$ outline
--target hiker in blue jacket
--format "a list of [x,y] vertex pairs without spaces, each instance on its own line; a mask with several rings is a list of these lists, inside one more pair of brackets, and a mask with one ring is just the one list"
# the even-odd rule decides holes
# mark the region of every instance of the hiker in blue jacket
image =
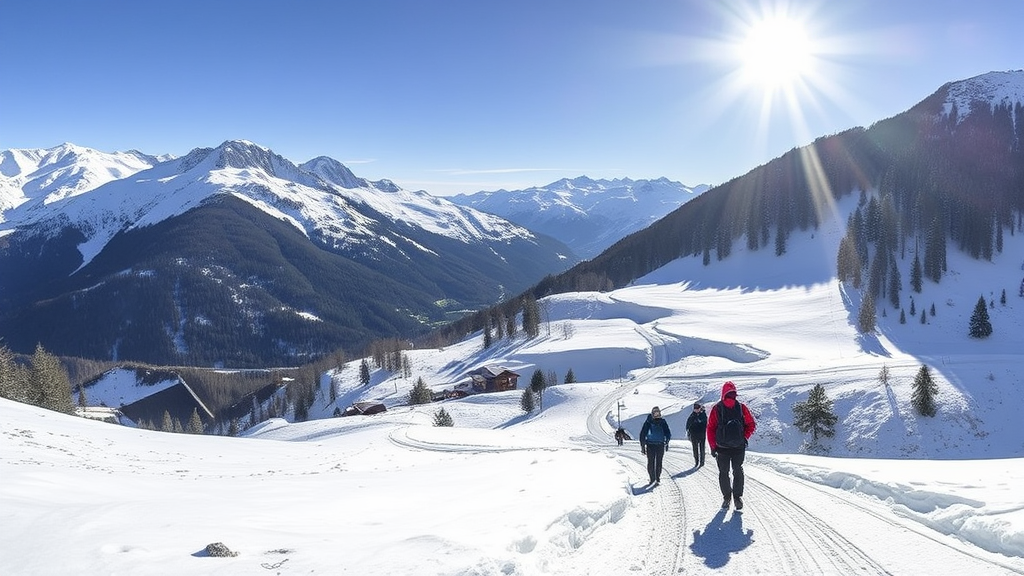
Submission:
[[642,453],[647,455],[650,485],[657,486],[660,482],[664,453],[668,448],[671,437],[671,432],[667,422],[662,418],[660,408],[655,406],[642,427],[639,438]]

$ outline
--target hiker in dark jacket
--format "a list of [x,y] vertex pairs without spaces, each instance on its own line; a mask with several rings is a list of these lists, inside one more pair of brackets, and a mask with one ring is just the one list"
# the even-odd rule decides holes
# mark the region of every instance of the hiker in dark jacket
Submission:
[[[726,381],[722,388],[721,401],[717,403],[708,415],[707,438],[712,457],[716,458],[719,471],[719,482],[723,497],[722,509],[727,508],[733,500],[738,511],[743,507],[744,474],[743,467],[746,446],[750,437],[755,431],[756,423],[746,405],[740,403],[736,398],[737,394],[735,385],[730,381]],[[731,484],[729,474],[731,466],[733,478]]]
[[689,416],[686,423],[686,429],[688,437],[692,445],[695,462],[695,467],[702,467],[705,463],[705,444],[707,425],[707,416],[703,406],[698,402],[693,405],[693,411]]
[[671,432],[667,422],[662,418],[660,408],[655,406],[642,427],[639,438],[642,453],[647,455],[650,484],[657,486],[660,482],[664,453],[668,448],[671,437]]

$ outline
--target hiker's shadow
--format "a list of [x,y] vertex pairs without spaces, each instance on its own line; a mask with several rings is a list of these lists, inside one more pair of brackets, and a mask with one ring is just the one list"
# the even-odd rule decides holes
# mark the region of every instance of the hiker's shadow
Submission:
[[744,530],[742,524],[743,512],[734,512],[729,519],[725,521],[727,510],[723,509],[716,514],[703,531],[695,530],[691,550],[695,556],[704,558],[704,564],[710,568],[719,568],[725,566],[728,562],[732,553],[741,551],[750,545],[753,541],[753,530]]
[[651,492],[654,488],[654,486],[649,484],[639,484],[631,484],[630,487],[633,495],[637,495],[646,493]]
[[677,479],[686,477],[691,475],[697,472],[701,468],[695,467],[685,470],[671,476],[672,479]]

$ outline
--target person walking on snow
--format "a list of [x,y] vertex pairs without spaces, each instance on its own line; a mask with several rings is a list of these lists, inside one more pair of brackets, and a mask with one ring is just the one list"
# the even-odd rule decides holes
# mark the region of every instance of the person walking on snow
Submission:
[[[756,429],[756,422],[746,405],[740,403],[737,399],[736,387],[733,382],[727,381],[722,386],[721,399],[709,413],[707,427],[707,439],[712,457],[716,458],[719,471],[719,481],[723,499],[722,509],[727,509],[733,500],[738,511],[743,508],[744,475],[743,466],[745,451],[749,439]],[[734,477],[730,483],[730,466]]]
[[693,406],[693,411],[689,416],[686,423],[686,429],[688,437],[692,444],[694,458],[695,460],[695,467],[702,467],[705,463],[705,442],[707,426],[707,416],[702,405],[696,402]]
[[659,485],[664,454],[668,448],[671,437],[671,432],[667,422],[662,418],[660,408],[655,405],[642,427],[639,438],[642,453],[647,455],[650,485]]

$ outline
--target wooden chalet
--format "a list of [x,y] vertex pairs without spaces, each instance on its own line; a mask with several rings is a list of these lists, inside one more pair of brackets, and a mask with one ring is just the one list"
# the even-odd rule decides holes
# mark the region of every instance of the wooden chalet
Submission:
[[479,392],[497,392],[517,389],[519,374],[501,366],[483,366],[470,372],[469,375],[472,381],[474,391]]

